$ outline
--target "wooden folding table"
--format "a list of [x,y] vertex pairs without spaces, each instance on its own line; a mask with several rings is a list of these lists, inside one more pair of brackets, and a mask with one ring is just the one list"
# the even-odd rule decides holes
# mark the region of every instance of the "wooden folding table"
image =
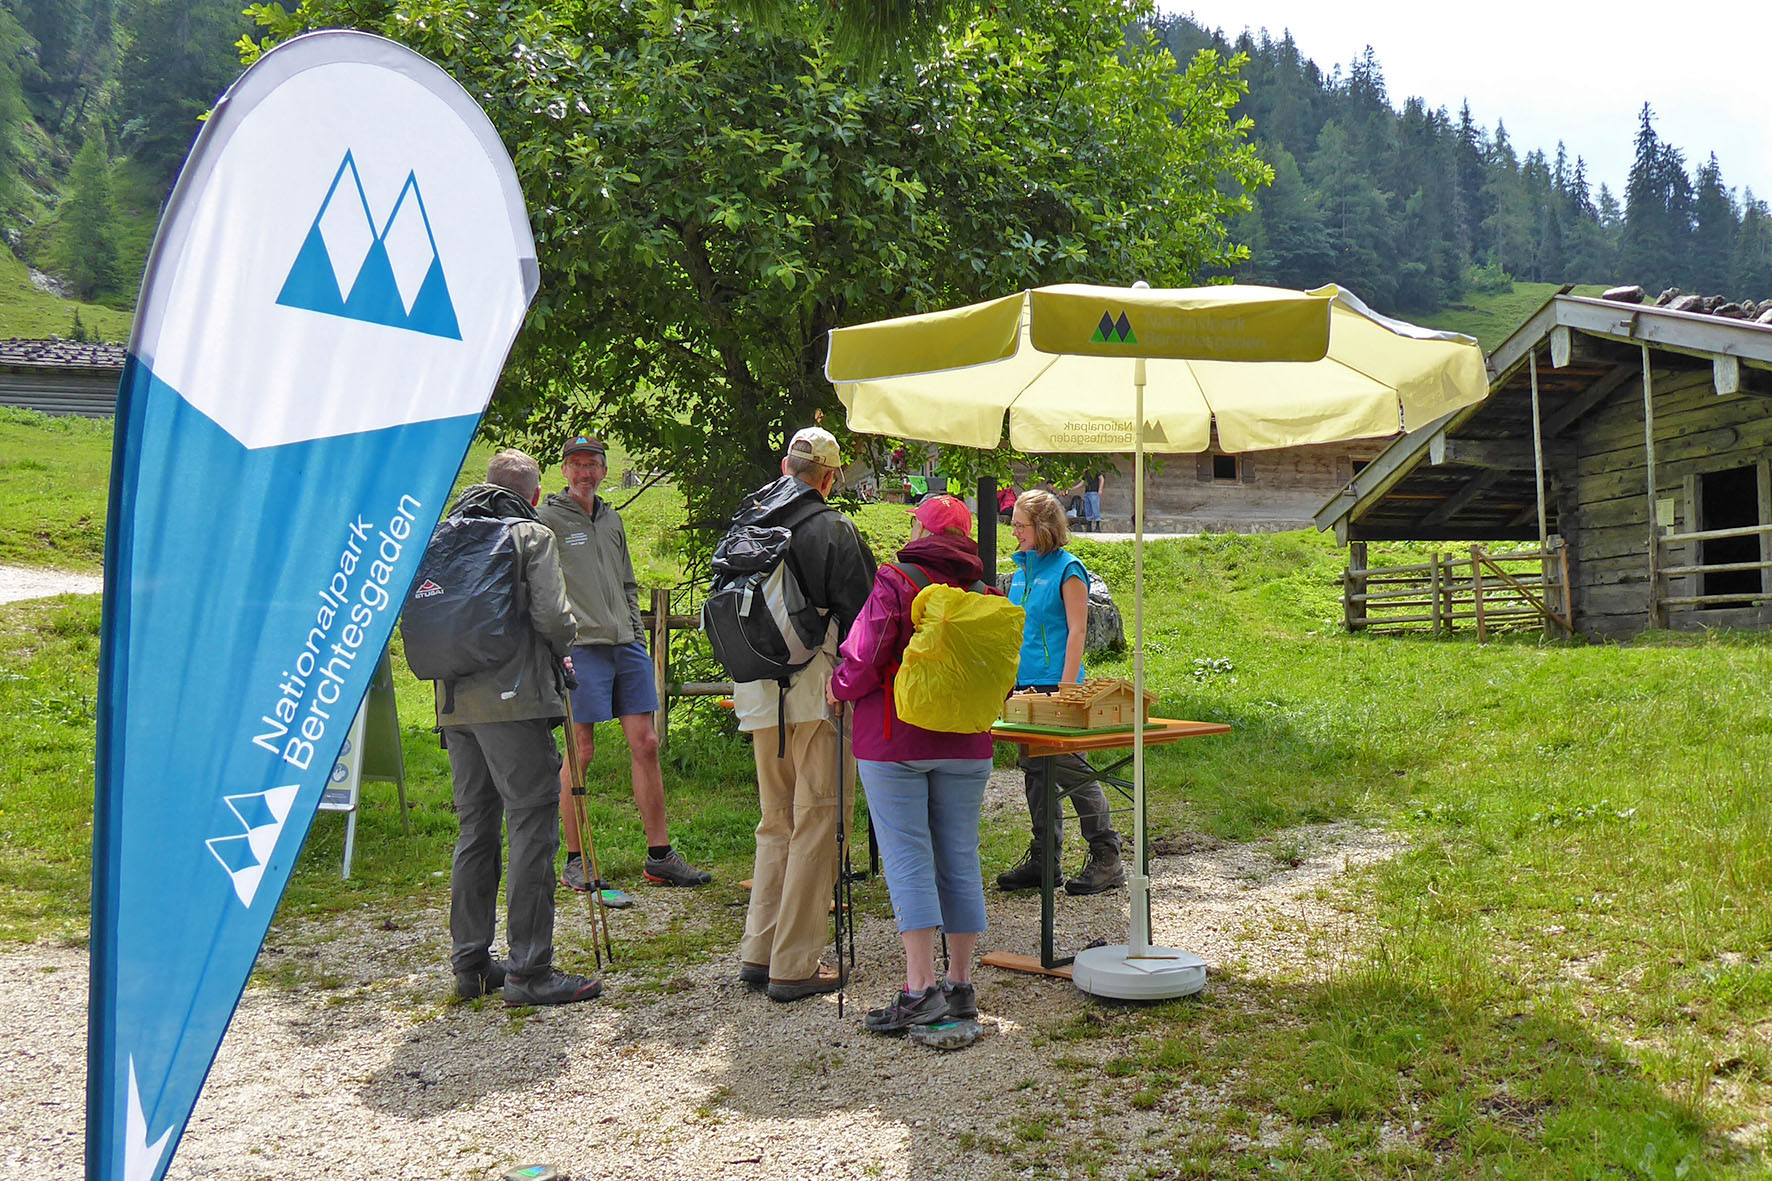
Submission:
[[[1042,848],[1056,853],[1060,802],[1069,794],[1057,791],[1055,760],[1063,755],[1099,751],[1127,751],[1105,767],[1095,768],[1096,780],[1119,791],[1130,802],[1134,797],[1132,781],[1117,775],[1132,759],[1133,732],[1130,726],[1109,730],[1083,730],[999,722],[990,730],[994,740],[1018,745],[1024,758],[1045,759],[1046,820]],[[1040,968],[1034,968],[1029,958],[995,951],[981,961],[1001,967],[1068,976],[1068,967],[1075,956],[1056,957],[1054,946],[1055,891],[1057,883],[1054,868],[1056,855],[1043,856],[1041,891],[1041,941]],[[1147,748],[1197,737],[1230,733],[1230,725],[1151,717],[1144,725],[1144,743]],[[1147,846],[1139,872],[1148,874],[1149,851]]]

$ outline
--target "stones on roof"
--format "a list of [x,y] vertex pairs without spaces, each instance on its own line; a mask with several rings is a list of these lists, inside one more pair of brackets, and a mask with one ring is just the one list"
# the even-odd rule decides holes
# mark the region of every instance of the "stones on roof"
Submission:
[[126,350],[124,345],[66,340],[56,337],[45,339],[21,339],[17,337],[0,341],[0,366],[18,366],[39,368],[120,371],[124,364]]
[[[1674,286],[1662,291],[1652,305],[1676,311],[1747,321],[1772,327],[1772,297],[1758,301],[1752,299],[1736,301],[1720,295],[1704,296],[1686,293]],[[1647,296],[1639,285],[1609,288],[1600,298],[1608,301],[1631,304],[1642,304]]]

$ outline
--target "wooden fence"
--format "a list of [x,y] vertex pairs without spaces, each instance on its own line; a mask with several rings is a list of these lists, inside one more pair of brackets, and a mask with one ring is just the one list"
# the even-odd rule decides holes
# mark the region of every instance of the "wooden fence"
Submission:
[[[1733,528],[1664,534],[1656,538],[1657,560],[1653,568],[1656,610],[1651,621],[1658,626],[1664,621],[1666,609],[1673,607],[1700,609],[1748,605],[1768,600],[1765,571],[1772,568],[1772,523]],[[1760,560],[1671,565],[1665,563],[1684,557],[1683,547],[1689,544],[1747,538],[1760,538]],[[1695,575],[1697,587],[1703,588],[1703,576],[1731,572],[1760,572],[1761,590],[1726,593],[1673,595],[1667,593],[1667,580]],[[1703,553],[1701,543],[1695,552]]]
[[685,586],[677,590],[655,589],[650,592],[650,609],[640,617],[646,631],[653,664],[659,707],[654,716],[661,751],[667,746],[669,714],[672,698],[692,698],[730,695],[734,689],[731,681],[684,682],[672,678],[670,634],[674,631],[701,631],[700,614],[672,614],[672,594],[679,595],[683,604],[698,602],[697,588]]
[[1422,631],[1436,634],[1453,632],[1462,626],[1473,627],[1480,641],[1496,630],[1540,627],[1567,633],[1570,629],[1566,551],[1560,538],[1552,538],[1549,548],[1492,553],[1475,544],[1467,555],[1433,554],[1427,563],[1392,566],[1368,566],[1365,542],[1350,542],[1350,564],[1342,576],[1345,624],[1350,631]]

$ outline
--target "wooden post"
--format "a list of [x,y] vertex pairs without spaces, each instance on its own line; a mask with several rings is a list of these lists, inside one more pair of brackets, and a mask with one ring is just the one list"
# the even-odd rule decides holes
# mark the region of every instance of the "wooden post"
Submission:
[[[1772,462],[1762,458],[1757,465],[1758,522],[1762,524],[1772,524]],[[1772,562],[1772,533],[1762,532],[1759,537],[1760,551],[1760,562]],[[1772,589],[1772,568],[1761,571],[1762,591]]]
[[1430,591],[1431,629],[1433,634],[1438,635],[1442,630],[1441,601],[1442,593],[1441,588],[1442,578],[1441,574],[1440,555],[1436,553],[1430,556]]
[[1564,617],[1567,622],[1570,634],[1573,634],[1573,605],[1568,562],[1566,537],[1559,537],[1558,554],[1560,580],[1563,588],[1562,599],[1564,610]]
[[670,630],[669,593],[662,589],[652,589],[651,594],[652,626],[652,652],[658,707],[655,717],[655,727],[659,741],[661,755],[667,745],[669,701],[667,680]]
[[1349,542],[1349,561],[1347,573],[1344,577],[1344,624],[1350,632],[1363,628],[1367,621],[1367,608],[1364,600],[1354,598],[1366,594],[1368,583],[1367,544],[1363,541]]
[[1659,628],[1663,622],[1658,572],[1659,568],[1657,510],[1657,490],[1655,464],[1653,392],[1650,348],[1644,343],[1641,347],[1641,361],[1645,422],[1646,485],[1648,517],[1648,627]]
[[[1540,557],[1540,599],[1548,606],[1549,602],[1545,562],[1548,549],[1547,515],[1540,393],[1535,349],[1529,352],[1529,363],[1538,521]],[[1547,612],[1543,628],[1544,636],[1553,635],[1554,623]]]
[[1487,636],[1483,597],[1483,579],[1481,567],[1482,549],[1474,544],[1471,548],[1471,559],[1475,618],[1478,641],[1485,642]]

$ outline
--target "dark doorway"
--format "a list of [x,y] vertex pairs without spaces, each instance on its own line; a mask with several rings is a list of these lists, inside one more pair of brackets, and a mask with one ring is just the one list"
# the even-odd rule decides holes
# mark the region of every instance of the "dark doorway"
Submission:
[[[1699,477],[1700,523],[1703,531],[1745,527],[1759,524],[1757,470],[1754,465],[1703,474]],[[1705,565],[1757,562],[1761,556],[1758,536],[1735,537],[1700,541],[1700,562]],[[1702,595],[1756,594],[1762,590],[1762,570],[1739,570],[1703,574]]]

